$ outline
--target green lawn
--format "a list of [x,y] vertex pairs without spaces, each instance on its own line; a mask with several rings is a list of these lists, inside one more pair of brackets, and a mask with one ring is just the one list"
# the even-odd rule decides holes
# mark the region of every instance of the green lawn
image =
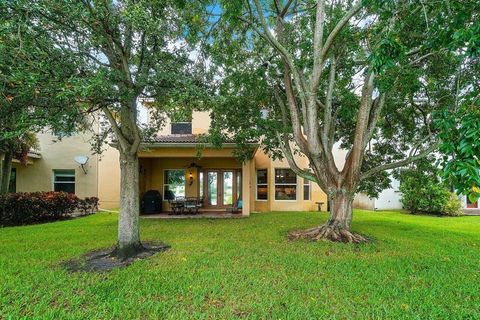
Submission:
[[285,238],[288,230],[311,227],[326,219],[326,213],[286,213],[254,214],[248,219],[214,220],[142,220],[142,235],[144,240],[162,240],[173,246],[170,250],[111,273],[68,273],[59,266],[60,262],[80,255],[90,250],[112,245],[115,241],[117,215],[104,213],[69,221],[31,226],[0,229],[0,318],[90,318],[156,318],[161,319],[248,318],[302,319],[317,318],[363,319],[367,318],[480,319],[480,217],[444,218],[408,215],[396,212],[379,212],[357,211],[354,215],[354,229],[375,238],[373,243],[358,246],[328,243],[290,242]]

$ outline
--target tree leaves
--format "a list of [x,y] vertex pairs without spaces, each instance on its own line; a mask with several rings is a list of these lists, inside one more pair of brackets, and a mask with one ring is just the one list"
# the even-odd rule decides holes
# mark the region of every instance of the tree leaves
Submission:
[[399,39],[391,36],[380,40],[379,44],[373,50],[372,54],[368,58],[369,61],[374,72],[378,74],[382,74],[388,69],[394,66],[398,61],[404,55],[406,51],[406,47],[400,43]]
[[442,168],[442,176],[447,181],[460,193],[466,194],[473,203],[480,198],[480,192],[477,191],[480,184],[480,108],[478,104],[470,105],[466,104],[456,114],[449,114],[445,113],[437,118],[436,124],[440,131],[439,135],[443,142],[440,146],[440,150],[444,155],[440,161]]

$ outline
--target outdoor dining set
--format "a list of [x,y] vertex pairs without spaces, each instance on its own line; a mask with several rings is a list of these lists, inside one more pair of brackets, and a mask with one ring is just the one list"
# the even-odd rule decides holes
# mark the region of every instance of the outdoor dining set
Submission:
[[171,210],[171,214],[175,215],[184,214],[198,214],[200,209],[203,205],[204,200],[203,197],[177,197],[174,199],[168,200]]

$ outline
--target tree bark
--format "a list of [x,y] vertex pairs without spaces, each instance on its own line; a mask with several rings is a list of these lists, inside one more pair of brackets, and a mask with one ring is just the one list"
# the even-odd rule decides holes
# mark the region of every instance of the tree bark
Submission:
[[0,153],[0,194],[2,194],[1,191],[1,187],[3,184],[3,165],[4,153]]
[[5,152],[3,161],[2,165],[0,182],[0,194],[3,194],[8,193],[9,189],[10,179],[12,167],[13,153],[9,151],[8,151],[6,152]]
[[289,235],[290,240],[301,239],[305,239],[314,241],[323,240],[327,240],[336,242],[353,243],[359,243],[368,242],[367,238],[359,234],[353,233],[351,230],[352,210],[352,204],[354,196],[353,192],[344,189],[340,189],[333,192],[330,197],[330,215],[328,221],[323,225],[308,230],[292,231]]
[[119,147],[120,157],[121,180],[120,187],[120,203],[118,229],[118,242],[117,247],[112,254],[123,259],[133,257],[144,249],[140,241],[139,224],[139,178],[138,153],[130,154],[121,150]]

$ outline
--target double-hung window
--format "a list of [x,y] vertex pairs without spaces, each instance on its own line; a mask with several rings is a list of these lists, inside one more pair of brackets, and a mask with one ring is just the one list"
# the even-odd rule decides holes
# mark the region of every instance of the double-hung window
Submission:
[[75,170],[54,170],[54,191],[59,192],[75,193]]
[[275,200],[286,200],[293,201],[297,199],[297,177],[295,173],[290,169],[275,169]]
[[258,169],[256,172],[257,185],[255,186],[257,187],[256,192],[256,200],[268,200],[268,173],[267,169]]

